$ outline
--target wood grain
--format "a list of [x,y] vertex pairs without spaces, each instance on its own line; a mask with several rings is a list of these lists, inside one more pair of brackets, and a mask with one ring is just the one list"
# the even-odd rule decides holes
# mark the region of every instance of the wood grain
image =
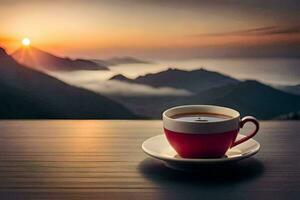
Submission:
[[[300,122],[292,121],[267,121],[261,122],[261,129],[255,139],[261,143],[261,151],[254,157],[231,165],[213,166],[200,168],[198,173],[189,173],[170,170],[164,164],[145,155],[141,149],[142,142],[149,137],[162,133],[161,121],[78,120],[57,121],[53,120],[35,121],[28,120],[10,121],[0,121],[0,199],[300,199],[300,139],[299,134]],[[252,127],[247,127],[242,132],[246,132]]]

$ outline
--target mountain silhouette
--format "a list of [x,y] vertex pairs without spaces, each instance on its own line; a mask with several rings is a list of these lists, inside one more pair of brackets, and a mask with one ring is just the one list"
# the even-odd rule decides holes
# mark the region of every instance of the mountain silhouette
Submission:
[[[118,96],[112,97],[117,101],[123,104],[134,112],[134,113],[152,118],[161,118],[162,111],[174,106],[190,104],[210,104],[230,107],[239,110],[242,116],[249,115],[253,115],[260,119],[272,119],[284,114],[300,110],[300,96],[287,93],[256,81],[249,80],[247,81],[240,82],[233,84],[226,85],[219,87],[215,87],[211,89],[203,91],[191,96],[182,97],[168,96],[157,97],[139,96],[131,97],[133,96],[123,97]],[[121,80],[124,77],[118,76]]]
[[127,56],[123,57],[114,57],[104,60],[111,66],[123,64],[152,64],[152,62],[148,61],[133,57]]
[[19,119],[23,118],[30,119],[47,118],[54,119],[58,118],[71,119],[98,119],[102,118],[111,119],[121,119],[136,118],[136,115],[135,115],[123,106],[110,99],[95,93],[79,88],[68,85],[50,76],[24,66],[16,62],[11,56],[7,55],[4,49],[0,48],[0,97],[1,101],[0,108],[0,118],[5,119]]
[[89,60],[83,59],[77,59],[63,58],[49,53],[34,47],[22,47],[18,49],[13,53],[12,52],[12,57],[20,63],[26,66],[31,67],[37,70],[43,71],[47,70],[54,71],[64,71],[87,70],[108,70],[108,69],[105,65],[94,62]]
[[200,101],[205,96],[210,96],[210,99],[204,99],[205,103],[208,103],[230,107],[236,109],[240,111],[242,115],[253,115],[261,119],[271,119],[283,114],[284,114],[300,110],[300,96],[295,95],[280,91],[274,88],[261,83],[257,81],[249,80],[234,86],[226,87],[215,89],[210,91],[210,93],[199,94],[195,96],[193,101],[196,102]]
[[299,95],[300,95],[300,84],[296,84],[298,85],[284,86],[278,86],[277,88],[283,91],[294,94]]
[[208,71],[204,69],[200,69],[189,71],[182,70],[169,68],[169,69],[164,71],[152,74],[147,74],[143,76],[140,76],[134,79],[131,79],[119,74],[112,77],[110,80],[117,80],[126,82],[146,85],[154,87],[170,87],[178,89],[185,89],[192,92],[197,93],[221,86],[238,84],[240,82],[235,79],[230,77],[216,72]]

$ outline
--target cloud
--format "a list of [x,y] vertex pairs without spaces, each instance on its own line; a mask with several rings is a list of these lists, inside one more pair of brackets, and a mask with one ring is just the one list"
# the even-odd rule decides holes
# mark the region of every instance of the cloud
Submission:
[[298,27],[293,27],[281,28],[275,27],[271,30],[263,32],[262,34],[268,35],[281,34],[296,34],[300,33],[300,26],[296,26]]
[[80,86],[93,91],[98,92],[102,94],[112,95],[131,96],[189,96],[193,94],[193,93],[183,89],[178,89],[167,87],[156,88],[144,85],[127,83],[119,81],[113,80],[107,80],[109,81],[105,81],[97,82],[93,81],[81,83]]
[[193,37],[213,36],[256,36],[272,35],[293,34],[299,34],[300,32],[300,26],[286,27],[269,26],[267,27],[262,27],[250,29],[242,30],[238,31],[226,32],[210,33],[206,34],[199,34],[189,35]]
[[[128,83],[115,80],[107,80],[104,77],[100,78],[105,72],[98,72],[84,73],[84,71],[80,71],[76,72],[48,72],[48,74],[61,80],[71,85],[83,88],[102,94],[111,95],[134,96],[189,96],[194,94],[189,91],[183,89],[179,89],[168,87],[164,87],[156,88],[144,85]],[[110,74],[109,78],[112,75]],[[109,74],[109,72],[106,73]]]

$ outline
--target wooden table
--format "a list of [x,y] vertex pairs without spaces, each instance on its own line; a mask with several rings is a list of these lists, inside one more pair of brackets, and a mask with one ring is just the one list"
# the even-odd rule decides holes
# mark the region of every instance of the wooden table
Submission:
[[277,121],[261,122],[261,130],[255,138],[261,143],[261,151],[254,157],[232,165],[216,166],[201,169],[198,173],[186,173],[168,169],[160,162],[149,157],[142,152],[141,145],[146,138],[162,133],[161,128],[161,121],[104,121],[0,121],[0,199],[79,199],[195,199],[264,199],[300,199],[300,122],[281,122]]

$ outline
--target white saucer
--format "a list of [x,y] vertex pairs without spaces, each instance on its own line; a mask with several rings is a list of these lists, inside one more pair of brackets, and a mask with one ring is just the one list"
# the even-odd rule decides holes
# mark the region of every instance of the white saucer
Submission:
[[[253,139],[249,139],[249,140],[227,151],[225,156],[221,158],[201,159],[202,158],[196,159],[181,158],[169,144],[165,136],[163,135],[158,135],[148,139],[142,144],[142,148],[145,153],[157,159],[164,161],[167,166],[172,168],[179,169],[183,169],[187,167],[193,166],[197,166],[207,164],[215,164],[226,163],[241,160],[252,156],[258,152],[260,148],[260,144]],[[243,135],[239,134],[237,138],[245,137]]]

